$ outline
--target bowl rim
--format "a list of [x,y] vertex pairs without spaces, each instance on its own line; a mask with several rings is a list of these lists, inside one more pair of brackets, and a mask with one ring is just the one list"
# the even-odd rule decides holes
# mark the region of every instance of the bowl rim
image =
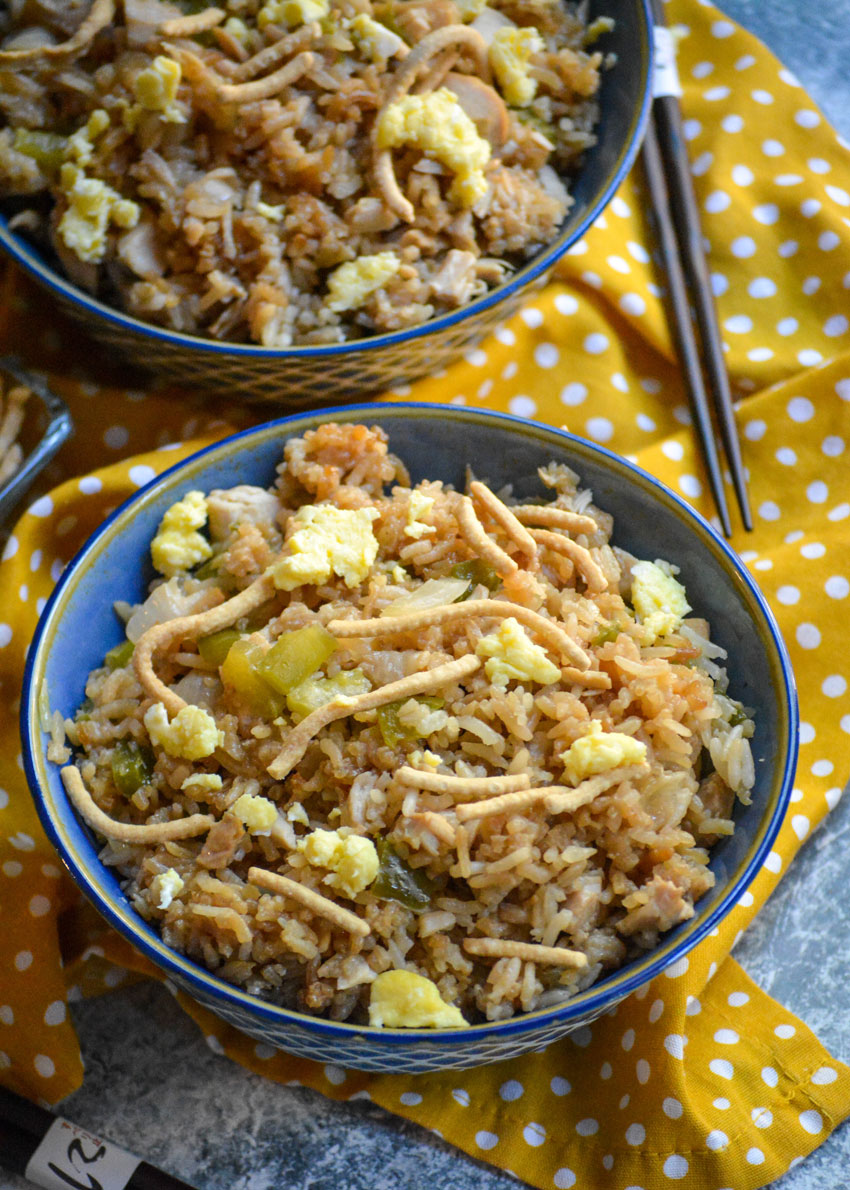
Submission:
[[[109,924],[157,966],[203,1001],[240,1008],[264,1024],[293,1025],[327,1040],[376,1042],[389,1048],[428,1042],[438,1046],[456,1045],[460,1037],[478,1040],[518,1038],[543,1026],[576,1020],[577,1024],[607,1009],[679,960],[707,936],[728,913],[762,867],[789,806],[797,761],[799,714],[793,670],[783,638],[765,598],[733,549],[709,522],[669,487],[638,465],[603,446],[562,429],[513,415],[471,406],[445,406],[413,402],[370,402],[293,413],[246,429],[199,450],[167,468],[116,507],[68,562],[39,619],[27,657],[21,697],[20,726],[25,773],[41,824],[73,879]],[[90,556],[121,534],[122,525],[180,476],[245,447],[250,439],[298,432],[299,423],[332,420],[350,422],[362,417],[376,422],[403,415],[442,419],[449,417],[506,425],[520,432],[563,441],[572,452],[592,458],[649,492],[685,521],[749,596],[761,618],[761,635],[782,686],[777,692],[780,738],[785,735],[784,753],[776,763],[771,791],[777,790],[773,810],[755,833],[749,861],[742,864],[714,907],[683,938],[671,938],[597,982],[564,1004],[539,1009],[501,1021],[486,1022],[457,1029],[390,1029],[332,1021],[273,1004],[227,982],[166,945],[155,928],[133,911],[128,901],[107,895],[76,850],[65,829],[50,814],[51,769],[62,797],[66,796],[57,775],[61,766],[49,763],[42,754],[39,697],[50,640],[60,620],[62,605],[70,598]],[[76,827],[91,833],[70,805]]]
[[0,247],[31,276],[58,297],[79,308],[85,314],[107,323],[113,331],[137,335],[165,348],[192,350],[214,356],[234,356],[241,360],[279,360],[321,358],[373,352],[451,329],[468,318],[472,320],[529,285],[544,273],[582,237],[608,204],[633,164],[642,142],[651,104],[655,57],[651,0],[635,0],[638,42],[641,52],[640,102],[632,113],[629,126],[607,184],[575,226],[565,228],[544,250],[521,268],[507,281],[459,309],[409,328],[334,344],[296,345],[285,348],[271,348],[256,344],[231,343],[166,329],[128,314],[89,295],[46,264],[28,242],[8,229],[6,215],[0,214]]

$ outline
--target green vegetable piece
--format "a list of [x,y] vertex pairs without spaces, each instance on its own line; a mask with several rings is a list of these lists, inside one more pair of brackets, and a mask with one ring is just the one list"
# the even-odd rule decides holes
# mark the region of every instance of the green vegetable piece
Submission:
[[80,722],[90,719],[94,706],[93,700],[86,696],[79,707],[75,716],[75,721]]
[[599,646],[607,643],[611,643],[616,640],[621,631],[621,624],[617,621],[611,621],[601,628],[591,642],[593,646]]
[[113,671],[117,669],[126,667],[129,663],[133,655],[134,649],[134,643],[129,640],[125,640],[108,651],[105,656],[104,663],[109,669]]
[[291,690],[286,697],[286,703],[293,715],[300,719],[339,696],[344,696],[352,698],[372,690],[371,684],[360,668],[341,672],[333,678],[321,677],[309,677]]
[[736,702],[735,708],[728,720],[730,726],[734,727],[746,722],[750,718],[742,704]]
[[414,911],[422,911],[430,905],[435,889],[435,883],[420,869],[414,869],[402,858],[398,854],[387,840],[379,839],[376,844],[379,860],[379,872],[369,891],[382,900],[393,900]]
[[226,628],[198,640],[198,648],[201,658],[208,663],[220,667],[224,662],[231,648],[236,641],[241,639],[241,635],[236,629]]
[[314,624],[300,629],[282,634],[265,655],[258,668],[262,677],[281,694],[287,694],[319,670],[337,648],[337,640],[320,624]]
[[203,580],[216,577],[218,573],[220,558],[219,554],[214,554],[200,564],[193,572],[193,577],[199,580]]
[[286,707],[285,699],[260,674],[259,667],[266,653],[261,645],[247,638],[241,638],[232,644],[220,668],[221,678],[225,685],[236,692],[254,714],[270,720],[278,717]]
[[152,750],[145,746],[140,745],[134,740],[119,742],[113,750],[111,758],[111,768],[113,780],[117,789],[122,796],[129,798],[143,785],[148,783],[152,778],[155,760]]
[[453,565],[450,571],[451,577],[466,579],[470,583],[467,591],[454,602],[461,602],[468,599],[477,585],[485,585],[490,591],[494,591],[500,586],[501,580],[494,570],[480,558],[475,558]]
[[66,138],[56,133],[40,130],[33,130],[20,128],[15,131],[14,147],[17,151],[33,159],[46,172],[57,172],[63,163]]
[[[384,741],[387,746],[392,747],[403,741],[411,741],[421,737],[419,732],[413,727],[400,721],[398,713],[407,700],[401,700],[385,704],[377,709],[377,720]],[[438,697],[426,697],[418,700],[433,710],[440,709],[444,706],[444,700]]]

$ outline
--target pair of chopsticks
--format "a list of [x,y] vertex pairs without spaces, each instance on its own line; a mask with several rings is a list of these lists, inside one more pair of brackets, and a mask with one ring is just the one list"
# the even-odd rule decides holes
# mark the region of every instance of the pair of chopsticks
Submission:
[[[725,536],[731,536],[732,529],[712,411],[713,407],[744,527],[752,531],[752,518],[727,372],[711,285],[702,245],[702,234],[678,102],[679,90],[672,34],[663,21],[662,0],[652,0],[655,29],[656,62],[653,104],[641,153],[668,290],[673,336],[684,371],[694,420],[714,500]],[[693,307],[702,349],[702,360],[691,313]]]

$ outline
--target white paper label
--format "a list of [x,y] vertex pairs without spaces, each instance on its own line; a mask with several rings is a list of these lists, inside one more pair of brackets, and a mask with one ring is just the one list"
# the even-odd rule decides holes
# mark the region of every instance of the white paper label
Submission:
[[682,93],[676,63],[675,42],[671,30],[664,26],[654,26],[654,42],[655,64],[653,82],[653,97],[672,96],[681,97]]
[[141,1160],[120,1147],[93,1134],[62,1118],[57,1118],[51,1125],[29,1162],[24,1177],[45,1190],[124,1190]]

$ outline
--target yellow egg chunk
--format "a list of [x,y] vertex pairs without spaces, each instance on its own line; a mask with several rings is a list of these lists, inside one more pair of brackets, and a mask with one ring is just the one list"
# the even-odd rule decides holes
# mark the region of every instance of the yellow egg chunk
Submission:
[[139,73],[133,83],[133,90],[140,107],[148,111],[160,113],[166,122],[181,123],[185,122],[185,117],[175,103],[177,92],[181,78],[181,66],[176,60],[159,54],[150,66]]
[[202,759],[212,754],[223,742],[223,734],[218,730],[214,719],[205,709],[191,705],[182,708],[169,723],[167,712],[162,702],[156,702],[146,711],[143,720],[152,743],[163,748],[170,756],[193,760]]
[[327,16],[330,10],[329,0],[269,0],[257,13],[257,25],[261,30],[269,23],[282,24],[293,27],[312,21],[318,21]]
[[598,721],[592,721],[587,735],[575,741],[561,756],[565,769],[565,777],[574,785],[591,776],[617,768],[641,763],[645,760],[647,749],[645,744],[626,734],[615,732],[605,732]]
[[365,255],[337,267],[328,279],[328,296],[326,303],[329,309],[339,313],[360,307],[367,299],[397,273],[401,265],[399,257],[391,250],[370,255]]
[[88,177],[77,165],[65,161],[60,172],[60,186],[69,204],[58,224],[58,233],[64,244],[81,260],[96,264],[104,258],[107,245],[106,238],[110,222],[124,229],[135,227],[141,211],[136,203],[122,198],[120,194],[101,180]]
[[166,910],[174,898],[184,887],[184,882],[175,869],[171,868],[159,874],[151,881],[150,890],[157,906],[161,910]]
[[407,523],[404,530],[405,536],[418,540],[425,535],[436,532],[435,527],[423,522],[421,518],[428,515],[435,502],[435,497],[426,495],[419,490],[411,490],[407,513]]
[[505,27],[496,31],[489,49],[489,60],[503,97],[511,107],[528,107],[532,102],[537,92],[537,81],[529,76],[530,57],[546,48],[543,39],[534,27],[511,28]]
[[207,521],[207,500],[200,491],[191,491],[167,510],[151,543],[151,559],[156,570],[167,577],[172,577],[179,572],[186,570],[209,558],[212,554],[212,549],[208,541],[198,531]]
[[357,49],[374,63],[383,64],[390,58],[407,48],[405,41],[385,25],[364,13],[360,13],[348,22],[347,29]]
[[385,107],[377,124],[377,146],[382,149],[408,145],[419,149],[451,170],[455,175],[448,197],[462,207],[470,207],[487,192],[487,184],[483,171],[490,159],[491,149],[490,143],[479,135],[474,123],[461,106],[457,98],[448,88],[442,87],[435,91],[419,95],[408,95]]
[[186,778],[181,784],[181,790],[196,790],[199,792],[214,792],[222,789],[222,777],[218,774],[198,773]]
[[277,806],[268,798],[244,793],[230,806],[230,812],[236,815],[252,835],[269,835],[272,827],[276,821],[278,816]]
[[632,604],[641,623],[654,638],[674,632],[691,609],[684,588],[665,567],[668,565],[639,560],[632,568]]
[[65,159],[80,166],[88,165],[93,157],[94,146],[93,142],[110,124],[109,114],[103,109],[97,109],[89,116],[85,125],[80,128],[69,137],[64,152]]
[[495,687],[505,688],[511,680],[535,682],[546,685],[560,679],[560,668],[551,661],[543,648],[531,640],[524,628],[514,617],[507,617],[495,632],[480,639],[476,646],[476,656],[489,658],[485,663],[485,671]]
[[369,574],[378,552],[378,544],[370,524],[380,514],[373,508],[347,510],[328,505],[303,505],[292,519],[298,527],[286,543],[288,552],[270,567],[276,588],[288,591],[305,584],[322,584],[334,574],[341,578],[350,589],[356,586]]
[[371,985],[369,1012],[369,1024],[374,1027],[409,1028],[462,1028],[469,1026],[458,1008],[445,1002],[442,998],[436,985],[430,980],[418,974],[402,970],[391,970],[378,975]]
[[375,845],[370,839],[356,835],[344,835],[337,831],[318,829],[298,841],[297,848],[311,865],[330,869],[330,874],[323,878],[323,882],[351,899],[373,882],[378,874],[379,861]]

